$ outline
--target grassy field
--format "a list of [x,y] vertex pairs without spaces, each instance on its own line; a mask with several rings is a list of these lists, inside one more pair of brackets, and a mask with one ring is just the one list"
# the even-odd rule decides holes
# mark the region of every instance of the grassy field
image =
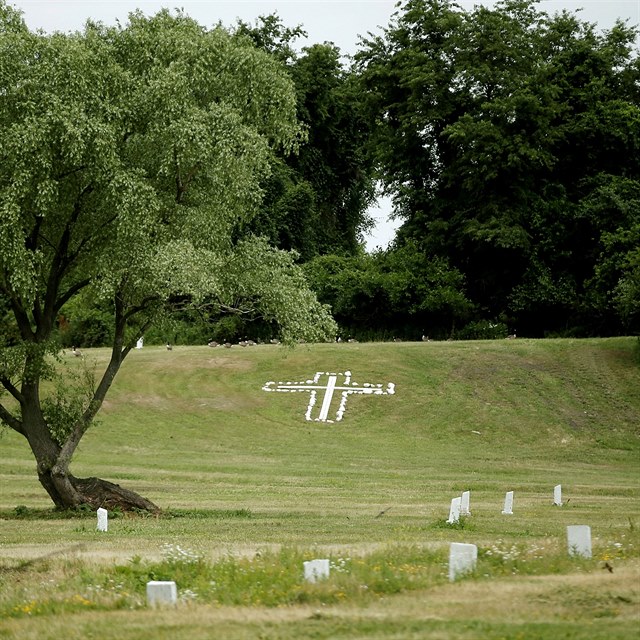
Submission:
[[[616,339],[303,345],[293,350],[263,345],[248,348],[150,347],[130,353],[96,425],[84,438],[71,469],[76,476],[96,475],[140,492],[165,510],[159,518],[111,515],[108,533],[97,533],[95,513],[73,518],[52,513],[26,442],[6,429],[0,437],[0,638],[196,639],[201,638],[640,638],[640,350],[637,338]],[[342,421],[329,423],[305,421],[309,393],[266,393],[261,386],[270,381],[305,381],[316,373],[347,371],[357,383],[395,384],[395,395],[351,395]],[[477,571],[452,585],[447,580],[448,543],[471,542],[480,547]],[[156,611],[145,607],[144,586],[148,579],[176,579],[181,599],[177,609]],[[566,525],[587,523],[592,529],[594,557],[588,560],[567,557]],[[329,556],[333,567],[329,581],[310,586],[302,580],[302,560]],[[454,526],[446,524],[451,498],[470,490],[472,515]],[[87,350],[86,366],[105,364],[107,350]],[[514,515],[501,515],[505,492],[514,491]],[[553,486],[562,484],[564,507],[553,507]]]

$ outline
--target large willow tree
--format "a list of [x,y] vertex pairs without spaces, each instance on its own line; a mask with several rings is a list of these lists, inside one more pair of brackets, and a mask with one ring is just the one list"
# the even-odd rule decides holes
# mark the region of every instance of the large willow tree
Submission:
[[[68,470],[75,450],[94,419],[122,363],[138,337],[177,301],[256,309],[279,325],[283,339],[322,339],[334,331],[333,321],[309,290],[292,257],[250,237],[238,240],[236,231],[255,210],[275,147],[294,148],[300,138],[293,85],[274,59],[218,28],[207,30],[185,16],[164,11],[151,18],[132,13],[127,25],[114,27],[88,23],[82,33],[48,35],[29,32],[19,14],[0,0],[0,395],[0,420],[26,439],[36,459],[38,478],[57,507],[72,508],[84,504],[155,510],[156,506],[133,492],[98,478],[78,479]],[[109,364],[98,377],[62,378],[56,335],[61,310],[77,296],[109,303],[113,312],[114,336]]]

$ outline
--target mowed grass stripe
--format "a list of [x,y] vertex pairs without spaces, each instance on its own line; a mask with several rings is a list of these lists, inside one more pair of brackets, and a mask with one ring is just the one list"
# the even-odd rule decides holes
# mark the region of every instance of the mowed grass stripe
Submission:
[[[202,347],[147,347],[131,354],[117,379],[99,420],[82,442],[71,469],[78,476],[97,475],[135,489],[160,504],[165,513],[159,518],[111,514],[109,532],[97,533],[94,514],[71,518],[54,512],[35,476],[35,466],[25,442],[5,429],[0,440],[0,636],[10,638],[89,638],[98,627],[103,640],[139,639],[250,638],[438,638],[626,639],[634,636],[640,621],[640,353],[636,338],[601,340],[512,340],[484,342],[304,345],[292,351],[270,346],[227,350]],[[355,381],[397,385],[395,396],[350,396],[343,421],[331,424],[305,421],[308,393],[265,393],[261,387],[268,381],[309,380],[316,371],[341,372],[349,369]],[[475,576],[448,585],[446,557],[449,542],[472,542],[481,549]],[[169,612],[144,609],[144,584],[151,578],[176,578],[180,595],[190,601]],[[592,527],[593,559],[571,559],[566,551],[566,526],[586,523]],[[301,577],[301,560],[328,556],[337,568],[325,584],[306,586]],[[472,515],[455,526],[446,525],[450,500],[470,489]],[[201,559],[195,564],[167,562],[166,547],[188,549]],[[501,515],[505,491],[515,491],[513,516]],[[88,363],[105,364],[107,350],[86,350]],[[552,507],[553,485],[562,483],[564,507]]]
[[[470,488],[474,513],[499,514],[505,490],[515,490],[515,515],[551,501],[552,485],[562,483],[570,508],[532,514],[544,523],[530,523],[536,531],[548,530],[543,520],[564,520],[567,513],[588,514],[590,508],[609,526],[628,526],[628,518],[638,516],[640,437],[640,380],[637,340],[628,337],[603,340],[493,341],[470,342],[303,345],[293,350],[267,345],[248,348],[175,347],[172,353],[155,346],[132,352],[117,379],[98,423],[84,438],[71,469],[78,476],[97,475],[136,489],[166,508],[236,508],[259,512],[303,513],[313,520],[345,513],[372,513],[393,504],[385,519],[401,518],[408,511],[426,522],[447,518],[450,497]],[[397,385],[395,396],[350,396],[343,422],[330,424],[305,421],[308,393],[265,393],[261,387],[268,381],[306,380],[317,371],[340,372],[349,369],[355,381]],[[34,464],[24,441],[7,431],[3,437],[2,494],[0,508],[10,509],[19,504],[43,508],[49,502],[34,477]],[[105,364],[108,350],[86,350],[88,361]],[[365,526],[358,538],[375,535]],[[295,531],[282,536],[303,539]]]

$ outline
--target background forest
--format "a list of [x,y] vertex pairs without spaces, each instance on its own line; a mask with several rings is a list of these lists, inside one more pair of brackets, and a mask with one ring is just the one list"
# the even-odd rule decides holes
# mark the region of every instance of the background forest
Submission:
[[[262,181],[262,200],[255,213],[233,229],[234,242],[258,234],[280,249],[293,250],[320,302],[330,305],[342,339],[465,339],[503,337],[514,332],[523,336],[605,336],[636,333],[640,327],[640,58],[638,54],[638,28],[621,23],[604,32],[569,12],[547,15],[528,0],[511,0],[466,12],[447,0],[407,0],[381,35],[362,40],[356,57],[347,60],[333,43],[316,44],[296,52],[295,41],[304,27],[285,25],[275,16],[263,16],[252,25],[239,21],[230,35],[265,51],[281,63],[295,84],[298,116],[305,134],[297,149],[273,151],[270,175]],[[146,341],[197,344],[211,340],[270,339],[276,328],[238,300],[231,313],[204,304],[184,311],[145,335]],[[102,346],[112,341],[112,310],[87,297],[66,304],[58,320],[64,345]],[[392,246],[369,255],[364,249],[363,234],[372,223],[366,214],[378,191],[392,197],[395,215],[402,223]]]

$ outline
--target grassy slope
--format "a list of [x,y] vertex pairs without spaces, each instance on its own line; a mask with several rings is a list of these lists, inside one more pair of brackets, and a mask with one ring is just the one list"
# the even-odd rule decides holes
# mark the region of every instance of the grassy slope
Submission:
[[[78,526],[78,521],[52,520],[37,524],[12,519],[2,520],[0,556],[29,556],[81,542],[87,554],[124,559],[136,553],[154,555],[163,542],[180,542],[214,557],[225,551],[249,551],[275,544],[344,548],[357,552],[392,543],[424,544],[462,541],[490,544],[496,540],[530,540],[561,539],[567,524],[591,524],[596,548],[622,536],[640,517],[640,370],[637,340],[631,339],[315,345],[288,351],[269,346],[213,350],[205,347],[147,348],[132,353],[121,371],[97,426],[84,439],[73,466],[75,475],[98,475],[138,490],[164,508],[202,510],[202,518],[114,521],[107,537],[92,532],[93,522]],[[396,383],[396,396],[350,397],[343,422],[327,424],[304,421],[308,395],[264,393],[260,387],[269,380],[306,380],[316,371],[350,371],[357,382]],[[0,509],[49,506],[48,500],[35,478],[33,461],[24,442],[8,431],[1,436]],[[451,498],[470,488],[472,517],[461,530],[444,526]],[[515,490],[514,517],[500,515],[506,490]],[[551,507],[553,485],[561,483],[567,505],[561,509]],[[89,360],[105,361],[107,351],[87,350]],[[237,509],[250,510],[250,517],[233,517]],[[373,517],[386,507],[392,507],[382,518]]]

